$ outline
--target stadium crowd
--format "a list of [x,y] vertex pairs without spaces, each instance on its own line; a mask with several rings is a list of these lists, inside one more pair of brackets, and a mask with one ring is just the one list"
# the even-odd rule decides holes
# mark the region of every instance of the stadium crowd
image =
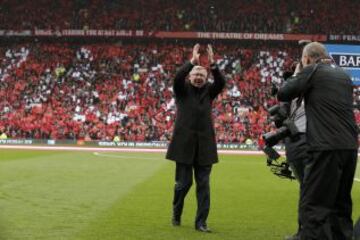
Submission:
[[[175,112],[171,82],[177,67],[187,59],[191,47],[180,47],[174,44],[165,44],[139,45],[127,44],[120,46],[106,44],[87,45],[74,48],[67,45],[51,44],[35,44],[31,45],[14,47],[10,49],[3,48],[2,52],[5,56],[2,62],[0,71],[1,85],[0,95],[1,99],[0,106],[1,115],[0,129],[6,132],[8,136],[21,138],[84,139],[104,139],[111,140],[115,135],[127,141],[169,140]],[[285,63],[285,53],[259,51],[223,46],[219,46],[218,51],[222,55],[217,55],[218,63],[228,78],[228,88],[216,103],[216,128],[219,134],[219,142],[243,142],[247,138],[257,138],[265,128],[266,120],[265,106],[273,104],[274,100],[268,95],[271,81],[278,81],[277,74]],[[268,70],[259,71],[261,67]],[[203,58],[203,64],[207,64]]]
[[189,0],[178,1],[174,0],[155,0],[151,1],[141,0],[122,0],[118,1],[104,0],[81,0],[73,1],[51,0],[38,0],[36,5],[32,1],[11,0],[0,0],[0,25],[2,29],[20,30],[25,29],[115,29],[155,31],[202,31],[235,32],[280,33],[340,34],[358,34],[360,29],[357,18],[360,2],[351,0],[332,0],[328,1],[316,0],[286,0],[270,1],[258,0],[254,1],[244,0],[213,1],[199,0],[194,4]]
[[[0,53],[3,58],[0,67],[0,132],[12,138],[63,139],[112,140],[116,137],[125,141],[165,141],[170,139],[175,115],[175,107],[172,89],[172,80],[178,66],[188,59],[191,52],[191,44],[182,45],[175,42],[155,43],[102,43],[81,45],[53,43],[36,43],[0,48]],[[258,142],[262,134],[274,128],[265,109],[277,102],[271,95],[272,84],[279,85],[282,80],[281,75],[292,63],[297,53],[290,45],[281,51],[276,47],[265,50],[265,46],[254,45],[242,47],[233,44],[216,46],[216,59],[227,80],[226,89],[215,102],[214,116],[218,142],[226,143],[237,142]],[[356,89],[356,105],[360,100],[360,89]],[[201,59],[203,65],[208,66],[206,57]],[[356,114],[358,122],[360,122],[360,113]]]

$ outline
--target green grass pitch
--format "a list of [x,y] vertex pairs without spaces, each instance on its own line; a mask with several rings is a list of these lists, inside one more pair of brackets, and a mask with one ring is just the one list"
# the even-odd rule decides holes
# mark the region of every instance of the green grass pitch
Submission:
[[[193,186],[186,200],[181,227],[172,227],[170,223],[172,198],[174,181],[174,163],[164,160],[164,154],[156,153],[101,153],[96,155],[92,152],[75,152],[0,150],[0,240],[143,240],[193,240],[198,239],[217,240],[247,239],[251,240],[262,239],[270,240],[280,239],[296,231],[298,188],[298,182],[280,179],[271,174],[265,163],[264,157],[254,156],[221,155],[220,163],[214,165],[211,180],[211,208],[208,225],[214,231],[211,235],[194,231],[194,218],[196,207]],[[354,218],[360,216],[360,183],[355,181],[353,190]],[[360,170],[358,165],[357,179],[360,179]]]

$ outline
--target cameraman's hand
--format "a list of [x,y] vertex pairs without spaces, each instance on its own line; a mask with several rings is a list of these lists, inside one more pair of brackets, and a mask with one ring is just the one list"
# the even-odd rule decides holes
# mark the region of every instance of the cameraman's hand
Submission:
[[192,57],[190,61],[193,65],[198,65],[200,61],[199,58],[200,60],[200,55],[199,50],[200,48],[200,44],[196,44],[193,48]]
[[297,75],[298,73],[302,71],[303,68],[301,63],[298,63],[296,66],[295,70],[293,75]]
[[213,64],[215,62],[214,58],[214,54],[212,46],[209,44],[208,43],[207,48],[208,57],[210,64]]

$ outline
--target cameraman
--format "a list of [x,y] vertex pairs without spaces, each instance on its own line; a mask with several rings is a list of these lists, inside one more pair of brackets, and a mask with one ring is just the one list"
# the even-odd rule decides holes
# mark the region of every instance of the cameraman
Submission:
[[[308,147],[306,143],[306,135],[305,137],[306,129],[306,117],[305,112],[304,103],[303,99],[296,98],[291,101],[287,102],[281,102],[279,106],[284,108],[287,116],[282,116],[283,118],[286,117],[292,120],[297,128],[297,132],[296,136],[289,136],[284,139],[285,146],[286,152],[286,158],[296,178],[300,184],[303,182],[304,172],[304,163],[308,157],[307,150],[308,152]],[[292,66],[292,71],[284,73],[284,81],[283,85],[285,85],[287,80],[294,76],[296,67],[296,63],[295,62],[293,68]],[[275,86],[273,92],[276,96],[278,90]],[[282,124],[278,124],[279,126]]]
[[317,42],[311,42],[303,48],[302,59],[303,70],[298,63],[294,76],[289,79],[283,87],[279,89],[278,96],[279,101],[290,101],[296,98],[304,99],[307,120],[306,129],[306,141],[309,147],[309,160],[305,165],[304,177],[300,200],[300,219],[302,226],[300,230],[300,240],[321,239],[321,240],[336,239],[351,240],[353,231],[351,191],[355,172],[357,157],[357,129],[353,112],[352,85],[350,77],[340,68],[329,62],[329,58],[324,45]]
[[[308,146],[306,139],[306,118],[304,105],[304,101],[298,102],[297,99],[291,100],[289,114],[293,119],[297,128],[299,133],[297,134],[296,138],[287,137],[285,140],[286,158],[296,178],[299,182],[300,186],[300,193],[303,185],[304,173],[304,168],[307,161],[309,161]],[[301,227],[301,223],[300,218],[298,219],[299,225],[298,233],[293,236],[291,236],[284,239],[288,240],[295,240],[299,239],[299,234]]]
[[[283,113],[279,113],[278,121],[282,121],[282,123],[274,123],[278,126],[282,126],[284,117],[293,121],[297,129],[297,132],[295,136],[290,135],[284,139],[286,156],[287,162],[291,168],[293,173],[300,184],[300,193],[302,188],[303,183],[304,171],[305,162],[309,160],[308,147],[306,140],[306,118],[304,105],[304,101],[301,99],[296,98],[289,102],[280,102],[279,106],[283,109]],[[292,66],[292,71],[284,73],[284,84],[293,75],[296,67],[296,63]],[[299,240],[299,233],[301,226],[300,219],[298,219],[299,226],[298,231],[295,235],[285,237],[285,240]],[[277,86],[273,86],[273,92],[275,96],[278,91]],[[285,113],[287,115],[282,115]]]
[[304,176],[304,167],[306,159],[310,156],[307,154],[308,148],[306,141],[306,118],[304,106],[304,102],[301,100],[301,105],[297,106],[297,98],[291,102],[290,107],[290,116],[293,115],[295,124],[299,132],[296,138],[287,137],[285,140],[286,158],[294,173],[297,180],[302,184]]

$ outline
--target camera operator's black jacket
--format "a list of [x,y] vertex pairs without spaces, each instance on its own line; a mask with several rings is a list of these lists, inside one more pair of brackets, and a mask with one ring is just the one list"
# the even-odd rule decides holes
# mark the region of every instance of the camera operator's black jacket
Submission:
[[342,149],[358,149],[357,138],[358,130],[355,121],[353,110],[353,91],[352,82],[350,78],[340,67],[330,64],[321,63],[317,65],[307,66],[296,76],[289,78],[282,88],[280,88],[277,96],[279,101],[289,101],[297,97],[304,97],[305,101],[305,109],[307,120],[307,126],[306,137],[311,151],[337,150]]
[[185,80],[190,71],[192,70],[193,66],[189,61],[178,70],[174,80],[174,88],[177,110],[174,131],[167,153],[166,158],[180,163],[187,164],[209,165],[218,162],[217,149],[215,135],[212,118],[212,102],[225,86],[225,80],[216,65],[212,65],[211,69],[214,79],[214,83],[207,83],[203,88],[197,88],[193,86],[189,82]]

